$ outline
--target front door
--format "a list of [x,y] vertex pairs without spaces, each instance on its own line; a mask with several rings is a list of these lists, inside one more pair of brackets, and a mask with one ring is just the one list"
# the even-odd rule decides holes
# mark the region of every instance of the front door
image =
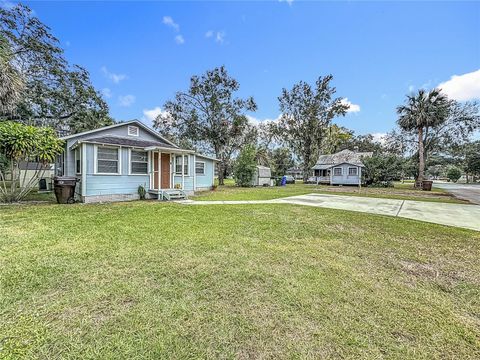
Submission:
[[161,153],[161,188],[164,189],[169,189],[170,187],[170,154],[165,153]]
[[160,176],[159,167],[159,153],[157,152],[153,152],[153,189],[158,190],[159,188],[159,174]]

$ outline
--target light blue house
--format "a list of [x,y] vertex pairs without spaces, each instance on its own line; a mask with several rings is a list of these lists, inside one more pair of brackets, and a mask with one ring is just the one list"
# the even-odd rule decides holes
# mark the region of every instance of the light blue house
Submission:
[[192,150],[182,149],[139,121],[120,123],[94,130],[63,137],[65,141],[65,151],[59,158],[56,165],[57,175],[74,176],[78,179],[76,190],[76,196],[84,203],[111,201],[121,201],[139,199],[138,188],[141,184],[148,192],[147,196],[151,198],[166,199],[184,197],[198,191],[211,189],[214,183],[216,159],[196,153]]
[[362,170],[364,167],[362,160],[367,157],[371,157],[374,153],[370,152],[356,152],[349,150],[343,150],[337,153],[326,155],[320,155],[316,165],[313,167],[315,180],[317,183],[333,185],[354,185],[361,186],[362,180]]

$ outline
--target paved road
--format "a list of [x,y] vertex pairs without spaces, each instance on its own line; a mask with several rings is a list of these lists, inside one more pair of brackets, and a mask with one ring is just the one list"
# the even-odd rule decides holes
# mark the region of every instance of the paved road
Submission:
[[443,203],[390,199],[373,198],[323,194],[309,194],[278,199],[270,200],[238,201],[195,201],[191,200],[181,201],[182,204],[201,205],[226,204],[280,204],[278,203],[301,205],[346,210],[406,218],[439,224],[465,228],[480,231],[480,206],[476,205]]
[[480,205],[480,184],[466,184],[444,183],[440,183],[434,182],[434,187],[442,188],[452,194],[456,197],[460,199],[467,200],[475,204]]

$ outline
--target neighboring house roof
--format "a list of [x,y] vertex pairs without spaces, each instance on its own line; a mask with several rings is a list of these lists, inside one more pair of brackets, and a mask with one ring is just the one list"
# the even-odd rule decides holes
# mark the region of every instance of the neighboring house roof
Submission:
[[321,170],[331,168],[331,167],[345,163],[364,167],[364,165],[362,162],[362,157],[370,157],[374,154],[371,152],[356,152],[349,150],[343,150],[335,154],[325,155],[320,155],[318,160],[316,164],[313,168],[315,170]]
[[18,165],[20,170],[49,170],[53,167],[52,166],[51,164],[47,164],[36,162],[30,162],[20,161]]
[[123,137],[104,135],[106,136],[94,137],[82,140],[80,141],[83,142],[101,144],[105,144],[118,145],[126,147],[146,148],[147,147],[157,147],[177,149],[179,148],[163,142],[159,142],[146,140],[135,139]]
[[85,135],[93,134],[97,132],[106,130],[122,126],[135,124],[135,125],[140,127],[146,131],[159,138],[166,143],[176,148],[178,147],[177,145],[165,138],[157,132],[149,127],[138,120],[132,120],[130,121],[117,123],[112,125],[96,129],[83,132],[61,137],[62,140],[66,140]]

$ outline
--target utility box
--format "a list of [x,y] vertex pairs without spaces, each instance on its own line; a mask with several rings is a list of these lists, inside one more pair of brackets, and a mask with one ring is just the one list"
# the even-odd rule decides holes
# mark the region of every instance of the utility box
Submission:
[[271,169],[268,167],[257,165],[255,173],[253,180],[253,186],[270,186],[271,182]]

